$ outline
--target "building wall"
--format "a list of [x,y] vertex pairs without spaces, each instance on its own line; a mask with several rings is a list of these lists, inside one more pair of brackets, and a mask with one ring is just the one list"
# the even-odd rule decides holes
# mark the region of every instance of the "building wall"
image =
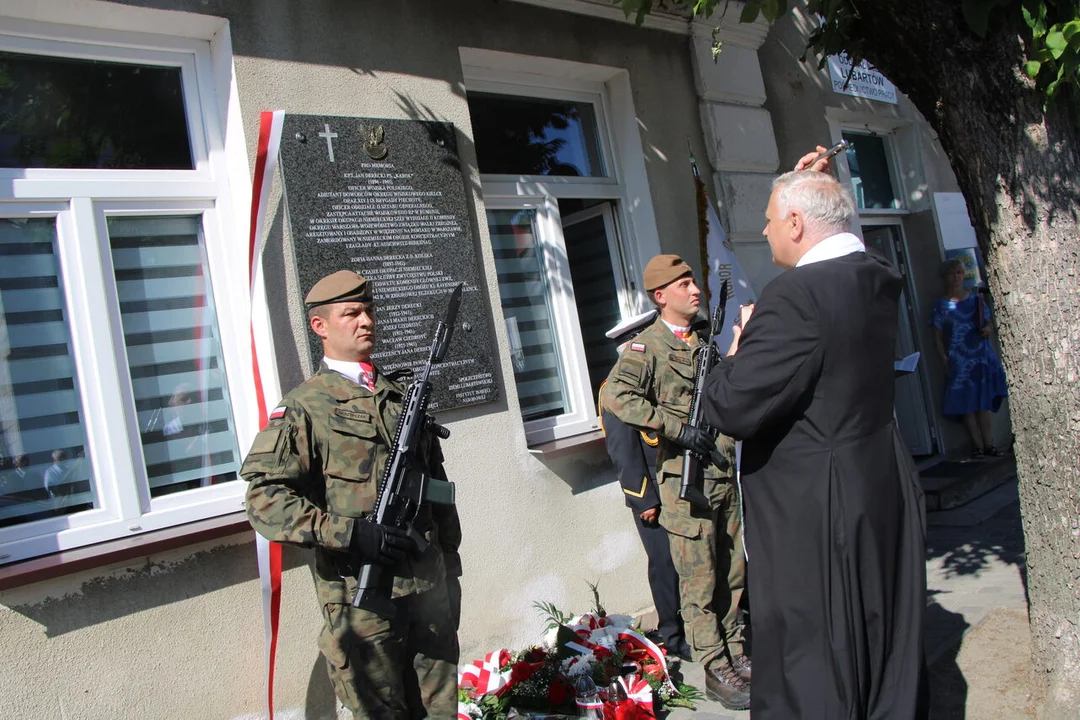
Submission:
[[[555,458],[530,453],[526,447],[501,316],[492,254],[483,214],[458,48],[479,47],[628,69],[662,250],[684,254],[695,266],[697,233],[692,181],[684,159],[686,138],[703,143],[686,37],[531,6],[478,0],[403,0],[381,3],[346,0],[135,0],[118,4],[66,0],[55,7],[69,19],[93,16],[91,22],[122,27],[140,7],[213,15],[229,19],[237,85],[250,162],[254,164],[258,112],[274,108],[289,112],[448,120],[457,125],[481,278],[492,307],[491,321],[500,374],[498,402],[448,412],[440,418],[454,434],[445,445],[449,477],[456,481],[463,527],[464,605],[460,636],[465,660],[494,648],[538,640],[543,626],[531,603],[542,599],[575,613],[591,608],[587,581],[597,582],[607,609],[635,613],[651,606],[643,552],[602,447],[596,445]],[[257,718],[262,708],[263,638],[259,588],[251,533],[228,539],[0,593],[0,663],[10,678],[0,689],[0,717],[43,718]],[[304,553],[286,551],[276,704],[289,717],[332,717],[331,694],[315,644],[319,613]],[[279,189],[275,189],[266,273],[279,375],[286,390],[306,373],[298,287],[284,251]],[[170,32],[170,15],[155,17],[157,32]]]

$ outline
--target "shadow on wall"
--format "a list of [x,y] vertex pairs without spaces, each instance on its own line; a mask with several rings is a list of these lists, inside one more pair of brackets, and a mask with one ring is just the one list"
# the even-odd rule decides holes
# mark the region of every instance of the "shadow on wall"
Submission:
[[602,441],[597,441],[564,455],[551,456],[537,453],[532,456],[552,473],[568,485],[574,496],[600,487],[610,483],[618,483],[618,478]]
[[338,716],[338,707],[334,690],[329,678],[325,660],[320,653],[316,658],[309,678],[304,710],[304,720],[336,720]]
[[[125,568],[122,575],[115,574],[91,579],[81,584],[81,592],[77,595],[68,594],[61,598],[49,597],[38,603],[8,606],[12,610],[44,627],[46,637],[51,638],[176,602],[214,592],[258,578],[257,558],[254,543],[246,543],[194,553],[176,562],[157,562],[154,557],[146,558],[143,566]],[[306,555],[287,550],[283,555],[283,571],[306,564]]]

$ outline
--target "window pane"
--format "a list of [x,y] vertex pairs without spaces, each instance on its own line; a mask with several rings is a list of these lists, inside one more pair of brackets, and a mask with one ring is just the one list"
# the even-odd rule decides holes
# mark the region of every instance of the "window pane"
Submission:
[[62,280],[57,259],[55,222],[51,219],[0,219],[0,527],[93,508],[96,503],[81,414],[79,386],[72,355]]
[[605,332],[620,322],[621,317],[604,215],[600,214],[578,222],[570,221],[564,224],[564,235],[579,320],[581,328],[593,397],[597,396],[600,387],[617,358],[617,347],[605,336]]
[[215,310],[198,217],[111,218],[107,222],[126,347],[151,497],[237,479],[239,455],[221,354]]
[[601,154],[595,112],[591,103],[478,93],[468,93],[468,102],[474,134],[480,172],[491,174],[607,177]]
[[853,148],[845,151],[851,175],[852,188],[858,207],[866,209],[881,208],[901,208],[901,202],[896,196],[893,189],[888,159],[883,138],[874,136],[851,133],[843,133],[842,137],[852,143]]
[[518,393],[524,419],[531,420],[560,415],[567,412],[566,392],[559,360],[558,344],[547,293],[545,278],[536,236],[535,210],[492,210],[487,213],[498,278],[501,303],[507,326]]
[[179,68],[160,67],[0,52],[0,168],[193,169]]

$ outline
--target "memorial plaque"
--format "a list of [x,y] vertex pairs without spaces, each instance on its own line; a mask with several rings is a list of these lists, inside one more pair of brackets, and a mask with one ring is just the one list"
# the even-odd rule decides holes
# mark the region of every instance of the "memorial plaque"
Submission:
[[[403,368],[419,369],[427,360],[437,322],[445,316],[447,301],[456,283],[463,283],[462,301],[447,358],[433,369],[432,411],[486,402],[497,397],[486,304],[480,291],[466,195],[453,124],[441,122],[301,115],[285,115],[280,153],[286,205],[301,289],[305,294],[318,279],[337,270],[352,269],[372,281],[376,308],[376,347],[372,359],[384,373]],[[310,332],[313,359],[317,362],[322,356],[321,341]]]

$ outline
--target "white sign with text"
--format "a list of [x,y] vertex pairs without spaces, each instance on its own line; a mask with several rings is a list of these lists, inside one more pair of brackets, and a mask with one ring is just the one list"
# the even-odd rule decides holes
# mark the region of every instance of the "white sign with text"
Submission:
[[882,74],[864,60],[852,71],[852,63],[845,53],[837,56],[830,56],[827,63],[834,92],[893,104],[897,104],[897,92],[895,86]]

